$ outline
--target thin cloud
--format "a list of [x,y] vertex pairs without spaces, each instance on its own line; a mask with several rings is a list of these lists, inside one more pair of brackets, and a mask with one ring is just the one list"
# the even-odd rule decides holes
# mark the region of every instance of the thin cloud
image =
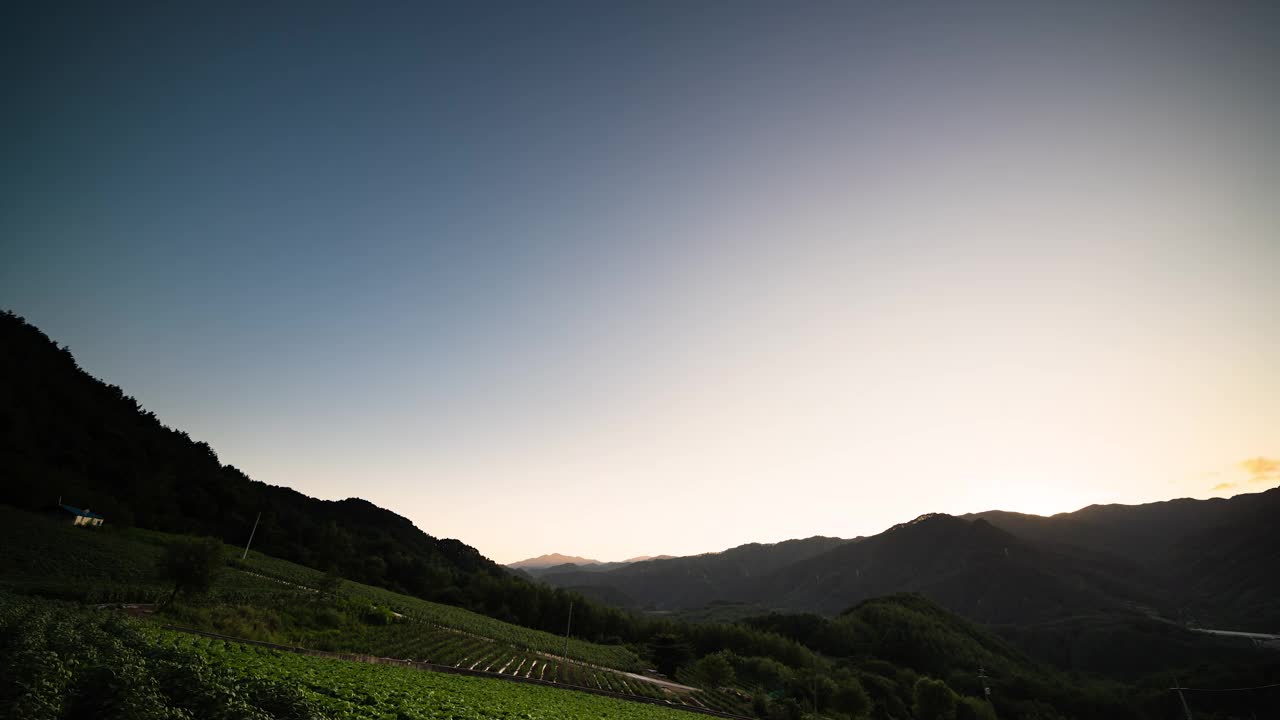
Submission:
[[1259,456],[1240,462],[1239,466],[1250,475],[1250,482],[1263,482],[1280,480],[1280,460]]
[[1237,487],[1236,483],[1227,482],[1223,482],[1213,486],[1211,489],[1213,491],[1219,491],[1231,489]]

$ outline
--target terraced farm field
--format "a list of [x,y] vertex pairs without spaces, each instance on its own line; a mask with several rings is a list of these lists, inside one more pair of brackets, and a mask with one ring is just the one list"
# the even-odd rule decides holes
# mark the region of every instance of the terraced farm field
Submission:
[[[304,634],[286,639],[224,628],[214,623],[192,623],[162,615],[155,620],[255,640],[435,664],[507,678],[535,680],[700,708],[741,714],[747,705],[737,694],[667,686],[632,674],[642,669],[639,658],[627,647],[595,644],[561,636],[517,626],[456,607],[431,602],[356,583],[343,582],[342,595],[395,611],[402,617],[391,625],[350,627],[341,632]],[[27,594],[93,603],[152,602],[169,591],[169,585],[156,573],[157,561],[166,545],[184,537],[136,529],[94,529],[65,526],[38,515],[0,506],[0,588]],[[226,545],[227,560],[243,570],[227,568],[220,575],[209,598],[201,603],[239,620],[267,607],[312,602],[323,574],[315,570],[251,551],[245,564],[238,562],[243,549]]]
[[[643,701],[656,701],[693,708],[740,714],[747,710],[749,694],[718,690],[711,691],[664,681],[522,648],[511,644],[443,627],[409,620],[385,627],[362,629],[361,633],[345,633],[340,643],[300,642],[293,646],[361,656],[368,659],[394,660],[430,666],[434,669],[491,675],[496,678],[535,681],[610,693]],[[217,624],[193,627],[192,632],[223,632]],[[216,639],[233,641],[238,638],[219,635]]]
[[[354,582],[344,582],[344,593],[367,600],[376,605],[388,607],[412,620],[426,625],[447,628],[499,641],[528,651],[552,654],[600,666],[628,671],[639,671],[641,663],[636,655],[625,647],[595,644],[570,637],[567,649],[564,637],[503,622],[465,609],[433,602]],[[313,587],[319,584],[324,574],[312,569],[251,551],[245,567],[253,572],[298,586]],[[398,645],[397,652],[421,653],[413,639]]]
[[242,644],[175,633],[108,612],[88,610],[53,601],[0,594],[0,665],[10,669],[0,681],[0,692],[13,716],[37,720],[86,717],[178,718],[188,717],[402,718],[406,720],[442,720],[599,718],[672,720],[689,718],[686,712],[553,688],[297,655]]

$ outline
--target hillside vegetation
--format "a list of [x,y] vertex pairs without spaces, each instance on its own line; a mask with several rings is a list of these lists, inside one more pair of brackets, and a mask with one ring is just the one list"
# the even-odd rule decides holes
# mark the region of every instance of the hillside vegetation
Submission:
[[[565,654],[572,659],[625,670],[639,669],[640,662],[636,655],[622,646],[605,646],[529,629],[456,607],[435,603],[355,582],[341,583],[342,595],[369,605],[385,608],[406,618],[395,625],[360,625],[329,633],[322,625],[309,632],[275,613],[277,607],[293,607],[315,599],[314,589],[324,584],[326,574],[254,551],[240,564],[241,549],[224,545],[226,561],[236,565],[221,573],[204,605],[224,606],[235,611],[207,615],[188,611],[177,619],[200,620],[199,627],[252,639],[289,643],[301,641],[322,650],[343,650],[384,654],[391,645],[399,648],[396,657],[425,657],[426,644],[444,628],[485,638],[517,649]],[[137,529],[87,529],[64,525],[38,515],[0,506],[0,586],[24,593],[81,601],[150,603],[165,597],[172,586],[157,570],[163,547],[183,540],[182,536]]]
[[[459,608],[356,583],[253,551],[241,562],[241,549],[221,545],[220,570],[207,593],[183,596],[148,616],[157,623],[278,645],[428,663],[435,666],[552,683],[565,688],[607,692],[633,699],[733,712],[748,711],[747,690],[705,686],[700,677],[685,678],[702,690],[675,692],[631,674],[647,666],[637,653],[649,654],[648,645],[604,645],[527,628]],[[160,569],[165,548],[192,542],[188,537],[132,528],[81,528],[51,517],[0,506],[0,543],[5,549],[0,567],[0,588],[33,596],[103,603],[151,603],[168,598],[173,584]],[[742,648],[752,647],[743,638],[783,651],[776,654],[799,665],[812,660],[795,642],[744,628],[728,644]],[[720,641],[706,637],[701,645],[719,647]]]

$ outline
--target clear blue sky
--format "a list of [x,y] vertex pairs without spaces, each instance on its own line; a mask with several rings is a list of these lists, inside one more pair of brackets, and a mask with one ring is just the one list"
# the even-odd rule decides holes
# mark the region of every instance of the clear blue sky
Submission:
[[1068,510],[1094,502],[1133,502],[1264,489],[1279,478],[1242,461],[1280,455],[1280,14],[1262,4],[1105,3],[1098,8],[892,3],[277,3],[110,3],[6,11],[0,223],[0,302],[70,346],[84,368],[123,389],[255,478],[329,499],[360,495],[505,562],[553,551],[603,558],[710,551],[749,541],[870,533],[927,511]]

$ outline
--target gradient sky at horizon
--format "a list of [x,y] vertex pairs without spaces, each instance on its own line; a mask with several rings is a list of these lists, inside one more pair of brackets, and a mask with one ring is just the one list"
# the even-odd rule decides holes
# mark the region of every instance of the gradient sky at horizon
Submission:
[[553,551],[605,559],[720,550],[743,542],[873,533],[922,513],[1004,509],[1051,514],[1092,504],[1231,495],[1280,483],[1280,353],[1280,9],[1263,3],[967,4],[663,3],[428,3],[102,4],[8,11],[0,207],[0,302],[71,348],[80,363],[255,478],[325,498],[364,497],[504,563]]

